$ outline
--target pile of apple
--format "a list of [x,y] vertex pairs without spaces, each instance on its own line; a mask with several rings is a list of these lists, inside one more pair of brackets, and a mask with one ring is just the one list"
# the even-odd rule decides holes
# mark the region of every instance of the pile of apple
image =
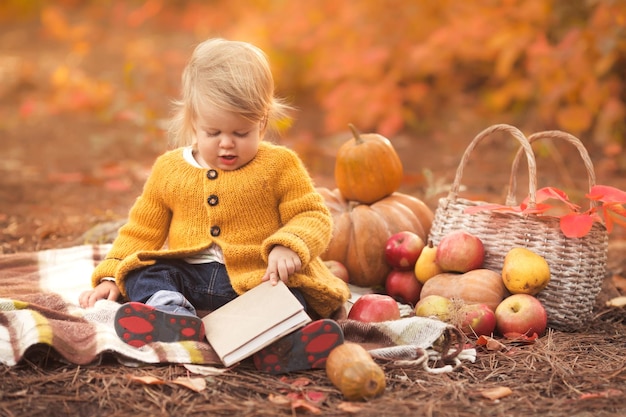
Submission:
[[386,278],[384,294],[366,294],[356,301],[349,313],[348,318],[369,322],[394,320],[400,317],[396,301],[415,306],[414,315],[437,318],[457,326],[468,336],[491,335],[495,333],[502,335],[543,335],[547,326],[547,312],[536,296],[548,283],[550,275],[547,263],[542,257],[524,248],[513,248],[506,256],[501,274],[484,268],[484,245],[479,238],[465,231],[456,231],[444,236],[438,244],[426,243],[415,233],[404,231],[390,237],[385,248],[385,259],[393,269]]

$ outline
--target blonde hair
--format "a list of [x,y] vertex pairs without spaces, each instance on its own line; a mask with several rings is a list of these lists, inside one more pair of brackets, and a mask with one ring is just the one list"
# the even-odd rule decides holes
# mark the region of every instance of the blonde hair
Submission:
[[251,43],[214,38],[200,43],[195,49],[182,75],[182,99],[174,101],[174,112],[168,130],[170,140],[174,146],[187,146],[193,144],[194,138],[193,124],[203,105],[207,104],[239,114],[253,122],[262,122],[275,131],[278,125],[289,119],[288,113],[292,108],[274,94],[274,81],[266,54]]

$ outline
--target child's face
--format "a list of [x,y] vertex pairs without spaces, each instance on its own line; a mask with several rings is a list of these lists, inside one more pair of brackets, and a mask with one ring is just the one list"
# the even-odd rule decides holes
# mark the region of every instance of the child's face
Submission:
[[201,112],[194,124],[198,151],[196,158],[201,165],[224,170],[235,170],[245,165],[255,157],[264,132],[264,127],[261,122],[252,122],[236,113],[220,109],[214,106],[207,105],[203,107]]

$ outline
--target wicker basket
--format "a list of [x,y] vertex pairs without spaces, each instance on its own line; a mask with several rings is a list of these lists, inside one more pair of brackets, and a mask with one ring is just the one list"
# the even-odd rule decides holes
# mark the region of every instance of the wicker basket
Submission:
[[543,138],[553,138],[564,139],[576,146],[585,164],[590,186],[595,185],[595,172],[586,150],[578,139],[564,132],[554,131],[537,133],[527,138],[514,126],[500,124],[489,127],[477,135],[466,149],[459,165],[450,191],[447,197],[440,199],[428,239],[437,245],[443,236],[455,230],[465,230],[479,237],[485,246],[484,268],[501,273],[504,257],[509,250],[515,247],[525,247],[543,256],[551,268],[551,279],[549,285],[537,295],[547,310],[549,328],[565,331],[576,331],[590,319],[595,301],[605,275],[608,249],[608,235],[605,227],[596,222],[589,233],[583,238],[567,238],[560,230],[559,219],[555,217],[486,211],[470,214],[464,213],[465,208],[483,205],[487,203],[458,198],[463,170],[472,151],[479,142],[496,132],[507,132],[520,143],[521,147],[513,163],[506,204],[514,207],[517,166],[523,153],[527,157],[529,188],[528,195],[530,208],[536,204],[537,178],[536,163],[530,142]]

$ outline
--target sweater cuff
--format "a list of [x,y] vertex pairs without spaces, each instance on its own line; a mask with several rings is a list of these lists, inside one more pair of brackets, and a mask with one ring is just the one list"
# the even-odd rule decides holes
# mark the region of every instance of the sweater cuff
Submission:
[[262,252],[265,261],[267,262],[269,254],[273,247],[277,245],[287,247],[296,253],[304,266],[311,261],[311,254],[309,249],[305,242],[299,236],[289,233],[276,233],[262,243]]
[[116,259],[106,259],[97,266],[92,275],[92,286],[95,287],[106,277],[115,277],[117,269],[120,263],[120,261]]

